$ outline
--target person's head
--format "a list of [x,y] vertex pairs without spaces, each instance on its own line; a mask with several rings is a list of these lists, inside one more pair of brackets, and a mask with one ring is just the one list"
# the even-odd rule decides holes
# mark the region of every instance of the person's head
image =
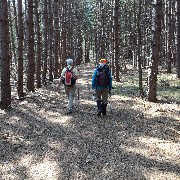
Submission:
[[67,65],[73,66],[73,60],[69,58],[69,59],[66,60]]
[[105,59],[100,59],[100,63],[105,64],[107,63],[107,60]]

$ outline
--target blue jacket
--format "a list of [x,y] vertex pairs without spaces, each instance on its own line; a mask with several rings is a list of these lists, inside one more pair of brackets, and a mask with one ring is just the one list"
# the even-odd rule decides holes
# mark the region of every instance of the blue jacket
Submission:
[[109,85],[107,86],[98,86],[96,83],[96,82],[97,69],[98,69],[97,67],[94,71],[92,78],[92,89],[93,89],[97,90],[105,88],[109,88],[110,91],[112,88],[112,76],[110,70],[109,73]]

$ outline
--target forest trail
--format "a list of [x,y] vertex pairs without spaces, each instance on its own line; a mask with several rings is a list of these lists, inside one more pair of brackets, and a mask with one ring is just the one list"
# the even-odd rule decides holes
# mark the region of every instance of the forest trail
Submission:
[[[96,103],[92,99],[92,92],[88,89],[91,84],[91,78],[94,68],[93,64],[87,64],[80,67],[80,78],[78,81],[78,86],[80,90],[80,100],[75,102],[75,107],[71,115],[66,115],[66,108],[67,100],[62,88],[59,93],[54,91],[54,84],[49,85],[38,90],[22,101],[14,99],[12,103],[12,109],[9,111],[0,111],[0,179],[21,180],[105,180],[162,180],[167,179],[176,180],[180,180],[180,130],[179,105],[175,104],[157,104],[148,102],[137,97],[125,97],[114,95],[111,97],[107,108],[108,112],[107,117],[96,117]],[[112,114],[110,111],[110,102],[112,106]],[[114,83],[115,88],[118,83]]]

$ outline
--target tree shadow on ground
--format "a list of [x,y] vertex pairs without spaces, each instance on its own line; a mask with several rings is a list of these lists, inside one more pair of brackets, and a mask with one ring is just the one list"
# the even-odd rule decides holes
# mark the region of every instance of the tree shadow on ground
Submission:
[[[75,101],[75,107],[72,115],[65,115],[66,103],[66,97],[64,93],[57,95],[51,87],[47,87],[43,91],[41,96],[29,98],[22,102],[14,103],[11,111],[7,112],[0,111],[0,179],[20,179],[50,180],[54,179],[61,180],[74,180],[78,179],[99,180],[132,180],[136,179],[141,180],[150,179],[155,174],[155,179],[161,179],[177,177],[176,179],[180,179],[180,169],[178,156],[171,160],[163,152],[156,148],[157,144],[148,143],[148,141],[155,140],[177,144],[179,143],[179,135],[178,133],[180,125],[177,119],[170,116],[166,119],[162,114],[155,117],[146,117],[143,109],[139,108],[133,109],[132,106],[136,104],[136,100],[128,100],[110,99],[113,109],[110,114],[110,104],[108,104],[108,117],[96,118],[96,105],[91,99],[90,94],[83,83],[78,83],[81,90],[79,103]],[[92,73],[86,65],[85,72],[84,81],[89,81],[89,77]],[[130,93],[127,93],[128,98]]]
[[[98,118],[94,115],[96,111],[93,104],[85,103],[79,105],[80,111],[75,110],[73,114],[68,116],[64,115],[62,107],[56,96],[52,106],[47,98],[45,102],[50,104],[48,110],[43,106],[41,101],[34,100],[30,99],[27,105],[19,105],[11,111],[1,115],[1,119],[0,123],[1,127],[1,146],[0,162],[2,169],[0,176],[1,180],[9,174],[14,179],[73,179],[97,179],[101,180],[108,179],[148,179],[147,173],[158,171],[162,173],[172,173],[180,177],[179,171],[180,165],[159,159],[157,154],[152,158],[140,152],[141,150],[148,151],[148,147],[142,142],[138,138],[147,137],[172,141],[169,136],[161,136],[166,127],[170,128],[171,124],[167,121],[159,124],[157,119],[140,117],[137,119],[136,115],[141,113],[141,110],[123,109],[124,106],[116,108],[113,113],[105,117]],[[10,171],[4,169],[5,165],[11,167]],[[35,107],[28,105],[33,102]],[[172,118],[168,120],[177,122]],[[121,101],[118,105],[122,105]],[[157,134],[157,131],[162,132]],[[114,101],[114,108],[116,105]],[[13,138],[17,140],[15,142]]]

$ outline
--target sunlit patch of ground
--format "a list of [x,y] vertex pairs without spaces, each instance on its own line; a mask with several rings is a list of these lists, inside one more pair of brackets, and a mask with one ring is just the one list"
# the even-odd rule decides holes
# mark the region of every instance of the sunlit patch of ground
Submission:
[[[89,64],[85,66],[81,66],[81,75],[78,81],[78,85],[80,89],[80,99],[75,98],[75,105],[73,113],[69,115],[66,114],[67,99],[62,86],[59,92],[55,91],[56,84],[52,84],[41,89],[37,90],[35,94],[30,94],[24,101],[14,100],[12,103],[12,110],[8,111],[0,111],[0,179],[5,180],[17,180],[21,179],[26,180],[74,180],[78,179],[85,180],[102,180],[107,179],[122,180],[146,179],[155,180],[179,180],[180,176],[179,172],[180,166],[180,115],[179,103],[152,103],[138,97],[135,93],[127,96],[131,91],[125,88],[128,92],[124,97],[117,93],[123,89],[113,89],[113,94],[109,99],[107,110],[108,116],[97,118],[96,113],[97,109],[95,99],[92,98],[93,92],[90,88],[91,77],[94,69],[93,65]],[[115,83],[115,87],[122,87],[123,82]]]

